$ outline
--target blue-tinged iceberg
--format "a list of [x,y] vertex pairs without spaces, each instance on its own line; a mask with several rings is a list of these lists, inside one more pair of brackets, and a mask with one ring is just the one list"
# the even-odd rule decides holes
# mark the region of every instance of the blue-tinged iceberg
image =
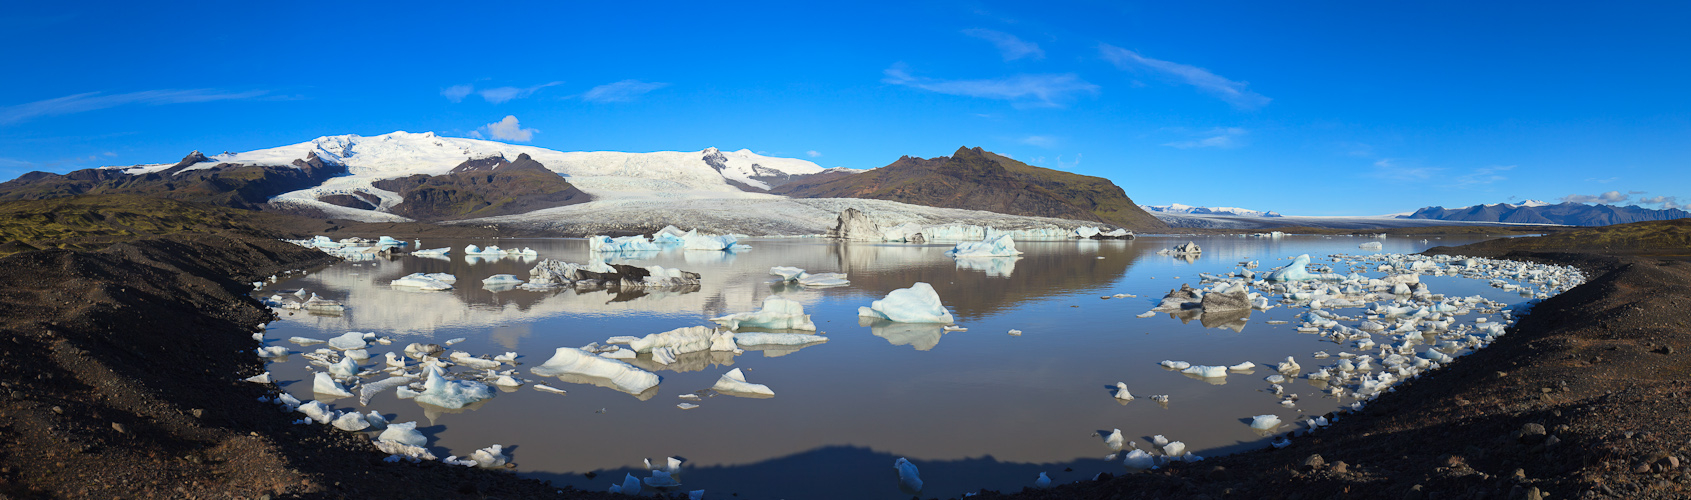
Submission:
[[945,253],[955,258],[974,257],[1007,257],[1019,255],[1023,253],[1015,248],[1014,240],[1011,235],[1004,234],[981,241],[959,243],[953,248]]
[[930,284],[923,282],[916,282],[910,288],[898,289],[891,292],[883,299],[872,302],[871,307],[859,307],[859,316],[884,319],[895,322],[910,323],[925,323],[954,324],[954,318],[944,307],[937,293]]

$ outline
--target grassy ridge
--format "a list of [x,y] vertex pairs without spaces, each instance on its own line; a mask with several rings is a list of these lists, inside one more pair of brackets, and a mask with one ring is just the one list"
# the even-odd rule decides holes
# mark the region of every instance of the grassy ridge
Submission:
[[1651,255],[1684,257],[1691,256],[1691,218],[1662,221],[1650,221],[1562,231],[1537,237],[1510,238],[1488,241],[1457,247],[1440,247],[1428,252],[1474,255],[1500,255],[1513,251],[1562,252]]
[[283,237],[284,232],[273,229],[279,221],[290,217],[204,204],[135,195],[87,195],[41,200],[0,201],[0,256],[34,249],[57,248],[84,250],[95,250],[115,243],[143,237],[187,233],[213,233],[230,231],[266,237]]

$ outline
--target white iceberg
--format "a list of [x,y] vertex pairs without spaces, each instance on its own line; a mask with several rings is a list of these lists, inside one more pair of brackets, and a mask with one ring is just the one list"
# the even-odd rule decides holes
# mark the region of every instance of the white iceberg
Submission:
[[450,409],[457,409],[476,402],[492,398],[497,394],[490,386],[479,382],[446,379],[439,368],[430,366],[427,370],[427,378],[424,383],[424,390],[416,397],[416,401]]
[[1116,391],[1114,395],[1115,399],[1123,401],[1132,401],[1134,398],[1129,391],[1124,381],[1116,383]]
[[1182,370],[1182,373],[1194,375],[1205,378],[1216,378],[1228,376],[1228,367],[1224,366],[1192,365],[1187,368]]
[[1011,235],[1005,234],[992,239],[975,242],[966,242],[958,243],[953,249],[946,251],[947,255],[957,258],[966,257],[1007,257],[1020,255],[1024,253],[1015,248],[1014,241]]
[[731,330],[737,330],[744,327],[771,329],[783,329],[815,331],[816,327],[808,314],[804,314],[802,303],[774,296],[765,298],[761,309],[755,312],[739,313],[711,319],[712,321],[722,325]]
[[1123,460],[1123,465],[1129,468],[1136,469],[1152,469],[1155,465],[1155,456],[1142,450],[1134,449],[1126,454]]
[[638,394],[658,385],[662,379],[657,375],[640,369],[624,362],[600,357],[577,348],[561,347],[556,349],[554,356],[543,364],[530,369],[531,373],[540,376],[552,376],[575,375],[607,379],[619,390],[632,394]]
[[313,392],[320,394],[339,397],[351,397],[352,395],[345,387],[335,380],[331,374],[326,372],[316,372],[313,385]]
[[416,422],[404,422],[406,423],[389,424],[386,429],[377,436],[377,441],[395,443],[419,447],[427,445],[427,437],[416,430]]
[[682,247],[687,250],[702,250],[725,251],[731,250],[737,244],[737,238],[729,235],[700,235],[695,229],[682,236]]
[[921,492],[923,485],[917,467],[905,458],[901,457],[895,460],[895,469],[897,470],[899,483],[900,488],[912,492]]
[[1268,281],[1298,281],[1319,279],[1320,276],[1310,273],[1307,269],[1310,259],[1309,254],[1303,254],[1295,258],[1292,263],[1282,268],[1272,271],[1267,278]]
[[340,361],[328,366],[329,374],[338,379],[350,379],[356,376],[360,370],[358,365],[352,357],[342,357]]
[[754,395],[773,396],[774,392],[765,385],[747,382],[741,369],[737,367],[720,377],[711,389],[721,393],[733,395]]
[[1113,451],[1118,451],[1122,449],[1124,444],[1124,439],[1120,429],[1118,428],[1104,437],[1105,444]]
[[640,235],[613,238],[605,236],[594,235],[589,236],[587,240],[590,252],[605,253],[646,252],[653,252],[661,250],[659,246]]
[[496,274],[482,280],[483,286],[506,285],[515,285],[523,283],[523,280],[511,274]]
[[859,316],[886,319],[894,322],[909,323],[929,323],[950,324],[954,323],[953,316],[944,307],[932,286],[924,282],[917,282],[908,288],[893,290],[883,299],[872,302],[871,307],[859,307]]
[[[830,339],[826,337],[810,334],[748,332],[732,333],[731,338],[736,345],[751,346],[771,345],[798,346],[821,342],[826,342]],[[712,350],[727,350],[725,349],[716,349]]]
[[1383,250],[1383,244],[1380,242],[1367,242],[1359,245],[1359,249],[1364,250],[1375,251],[1379,251]]
[[372,427],[365,416],[356,412],[349,412],[339,416],[333,420],[332,425],[338,429],[349,432],[360,431]]
[[359,332],[348,332],[344,334],[331,339],[327,342],[330,347],[342,350],[347,350],[362,349],[368,346],[364,339],[364,334]]
[[414,273],[390,282],[390,286],[415,288],[428,291],[439,291],[452,289],[456,279],[452,275],[443,273]]
[[811,274],[800,268],[784,266],[777,266],[770,269],[771,274],[781,276],[785,282],[796,283],[804,287],[817,288],[843,286],[850,285],[845,273],[823,273]]
[[1253,429],[1265,431],[1270,431],[1275,429],[1281,424],[1281,420],[1275,415],[1260,415],[1254,416],[1250,425]]
[[475,451],[469,458],[476,462],[477,466],[485,468],[495,468],[502,467],[507,463],[509,459],[506,455],[502,454],[502,446],[497,444],[492,445],[492,446]]

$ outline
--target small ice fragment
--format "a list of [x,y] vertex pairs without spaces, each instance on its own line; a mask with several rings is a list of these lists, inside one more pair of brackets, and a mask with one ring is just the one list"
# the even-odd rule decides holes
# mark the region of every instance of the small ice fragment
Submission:
[[459,337],[461,338],[455,338],[447,340],[442,344],[448,346],[463,342],[467,339],[465,338]]
[[348,332],[340,336],[335,337],[327,341],[329,346],[337,349],[344,350],[362,349],[368,346],[364,339],[364,334],[359,332]]
[[1124,443],[1124,439],[1119,428],[1117,428],[1103,438],[1105,443],[1112,451],[1118,451],[1122,449]]
[[270,372],[267,371],[258,375],[244,379],[242,380],[249,382],[264,384],[271,383]]
[[898,472],[900,488],[915,492],[921,492],[923,485],[917,467],[905,458],[901,457],[895,460],[895,468]]
[[1224,366],[1194,365],[1182,370],[1182,373],[1196,375],[1205,378],[1214,378],[1225,377],[1228,372],[1228,368]]
[[567,394],[567,391],[553,387],[543,384],[537,384],[532,386],[537,390],[544,392],[552,393],[556,394],[563,395]]
[[341,430],[351,432],[363,430],[371,427],[370,423],[366,420],[365,416],[356,412],[348,412],[337,417],[333,422],[333,426]]
[[1116,385],[1116,391],[1114,397],[1116,399],[1124,401],[1132,401],[1134,398],[1128,390],[1125,382],[1118,382]]
[[260,357],[265,358],[272,358],[285,356],[289,353],[288,349],[282,346],[269,346],[267,347],[263,347],[255,348],[255,354]]
[[314,400],[300,405],[296,411],[304,414],[311,420],[321,423],[328,423],[336,417],[335,413],[322,403]]
[[502,453],[502,446],[497,444],[492,445],[492,446],[475,451],[470,457],[478,466],[485,468],[495,468],[504,466],[510,458]]
[[1227,367],[1231,371],[1247,371],[1252,369],[1256,366],[1253,362],[1248,361],[1238,364]]
[[461,408],[474,402],[490,399],[496,395],[495,391],[485,384],[473,381],[457,380],[449,380],[444,377],[442,371],[436,367],[430,367],[427,371],[427,378],[424,383],[425,389],[415,398],[420,402],[451,409]]
[[677,398],[689,401],[698,401],[702,398],[697,394],[682,394],[677,396],[679,397]]
[[1179,370],[1184,370],[1192,366],[1190,363],[1182,361],[1164,360],[1159,363],[1160,365],[1170,369]]
[[1155,316],[1157,312],[1151,311],[1146,311],[1146,312],[1139,314],[1134,317],[1138,318],[1149,318]]
[[1252,429],[1263,430],[1273,430],[1281,424],[1281,420],[1275,415],[1269,414],[1267,415],[1260,415],[1254,416],[1251,425]]
[[736,368],[724,374],[713,386],[712,390],[725,393],[755,394],[773,396],[774,392],[765,385],[748,383],[745,379],[741,368]]
[[625,475],[625,478],[622,484],[621,492],[626,495],[634,496],[638,496],[641,490],[641,481],[630,473]]
[[303,346],[315,345],[325,343],[326,341],[318,339],[297,336],[288,338],[288,341]]
[[1020,336],[1024,333],[1021,330],[1017,329],[1010,329],[1008,332],[1009,335],[1014,336]]
[[1035,480],[1034,484],[1036,488],[1041,488],[1041,489],[1050,487],[1051,481],[1046,472],[1040,472],[1039,477]]
[[1162,447],[1165,454],[1170,457],[1177,457],[1182,456],[1185,452],[1185,446],[1183,442],[1179,441],[1173,441]]
[[333,378],[330,373],[324,372],[316,372],[313,387],[314,393],[339,397],[351,397],[352,395],[347,389]]
[[1156,458],[1152,455],[1142,450],[1134,449],[1126,454],[1123,460],[1123,465],[1129,468],[1138,469],[1149,469],[1154,467]]
[[680,409],[685,410],[689,410],[694,409],[700,406],[695,404],[684,402],[675,405]]

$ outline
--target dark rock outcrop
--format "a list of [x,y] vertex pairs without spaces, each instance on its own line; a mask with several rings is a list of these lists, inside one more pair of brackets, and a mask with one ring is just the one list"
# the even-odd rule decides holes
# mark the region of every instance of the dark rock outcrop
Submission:
[[523,153],[513,162],[501,157],[467,160],[445,175],[431,176],[421,174],[374,182],[375,187],[400,194],[405,200],[393,207],[390,212],[419,220],[453,220],[514,214],[590,201],[591,197],[567,182],[563,177]]
[[1132,202],[1121,188],[1106,179],[1036,167],[977,148],[964,147],[951,156],[926,159],[906,156],[887,166],[857,173],[833,171],[795,179],[769,192],[803,198],[855,198],[880,199],[925,206],[979,210],[1015,215],[1053,217],[1101,222],[1136,229],[1168,227]]
[[0,201],[49,199],[90,194],[127,194],[211,204],[242,209],[260,209],[273,196],[317,185],[331,177],[345,173],[344,166],[323,161],[313,153],[306,158],[294,161],[294,166],[262,166],[224,163],[202,168],[189,169],[210,160],[197,150],[176,164],[159,172],[132,174],[120,169],[84,169],[62,174],[31,172],[11,181],[0,183]]

